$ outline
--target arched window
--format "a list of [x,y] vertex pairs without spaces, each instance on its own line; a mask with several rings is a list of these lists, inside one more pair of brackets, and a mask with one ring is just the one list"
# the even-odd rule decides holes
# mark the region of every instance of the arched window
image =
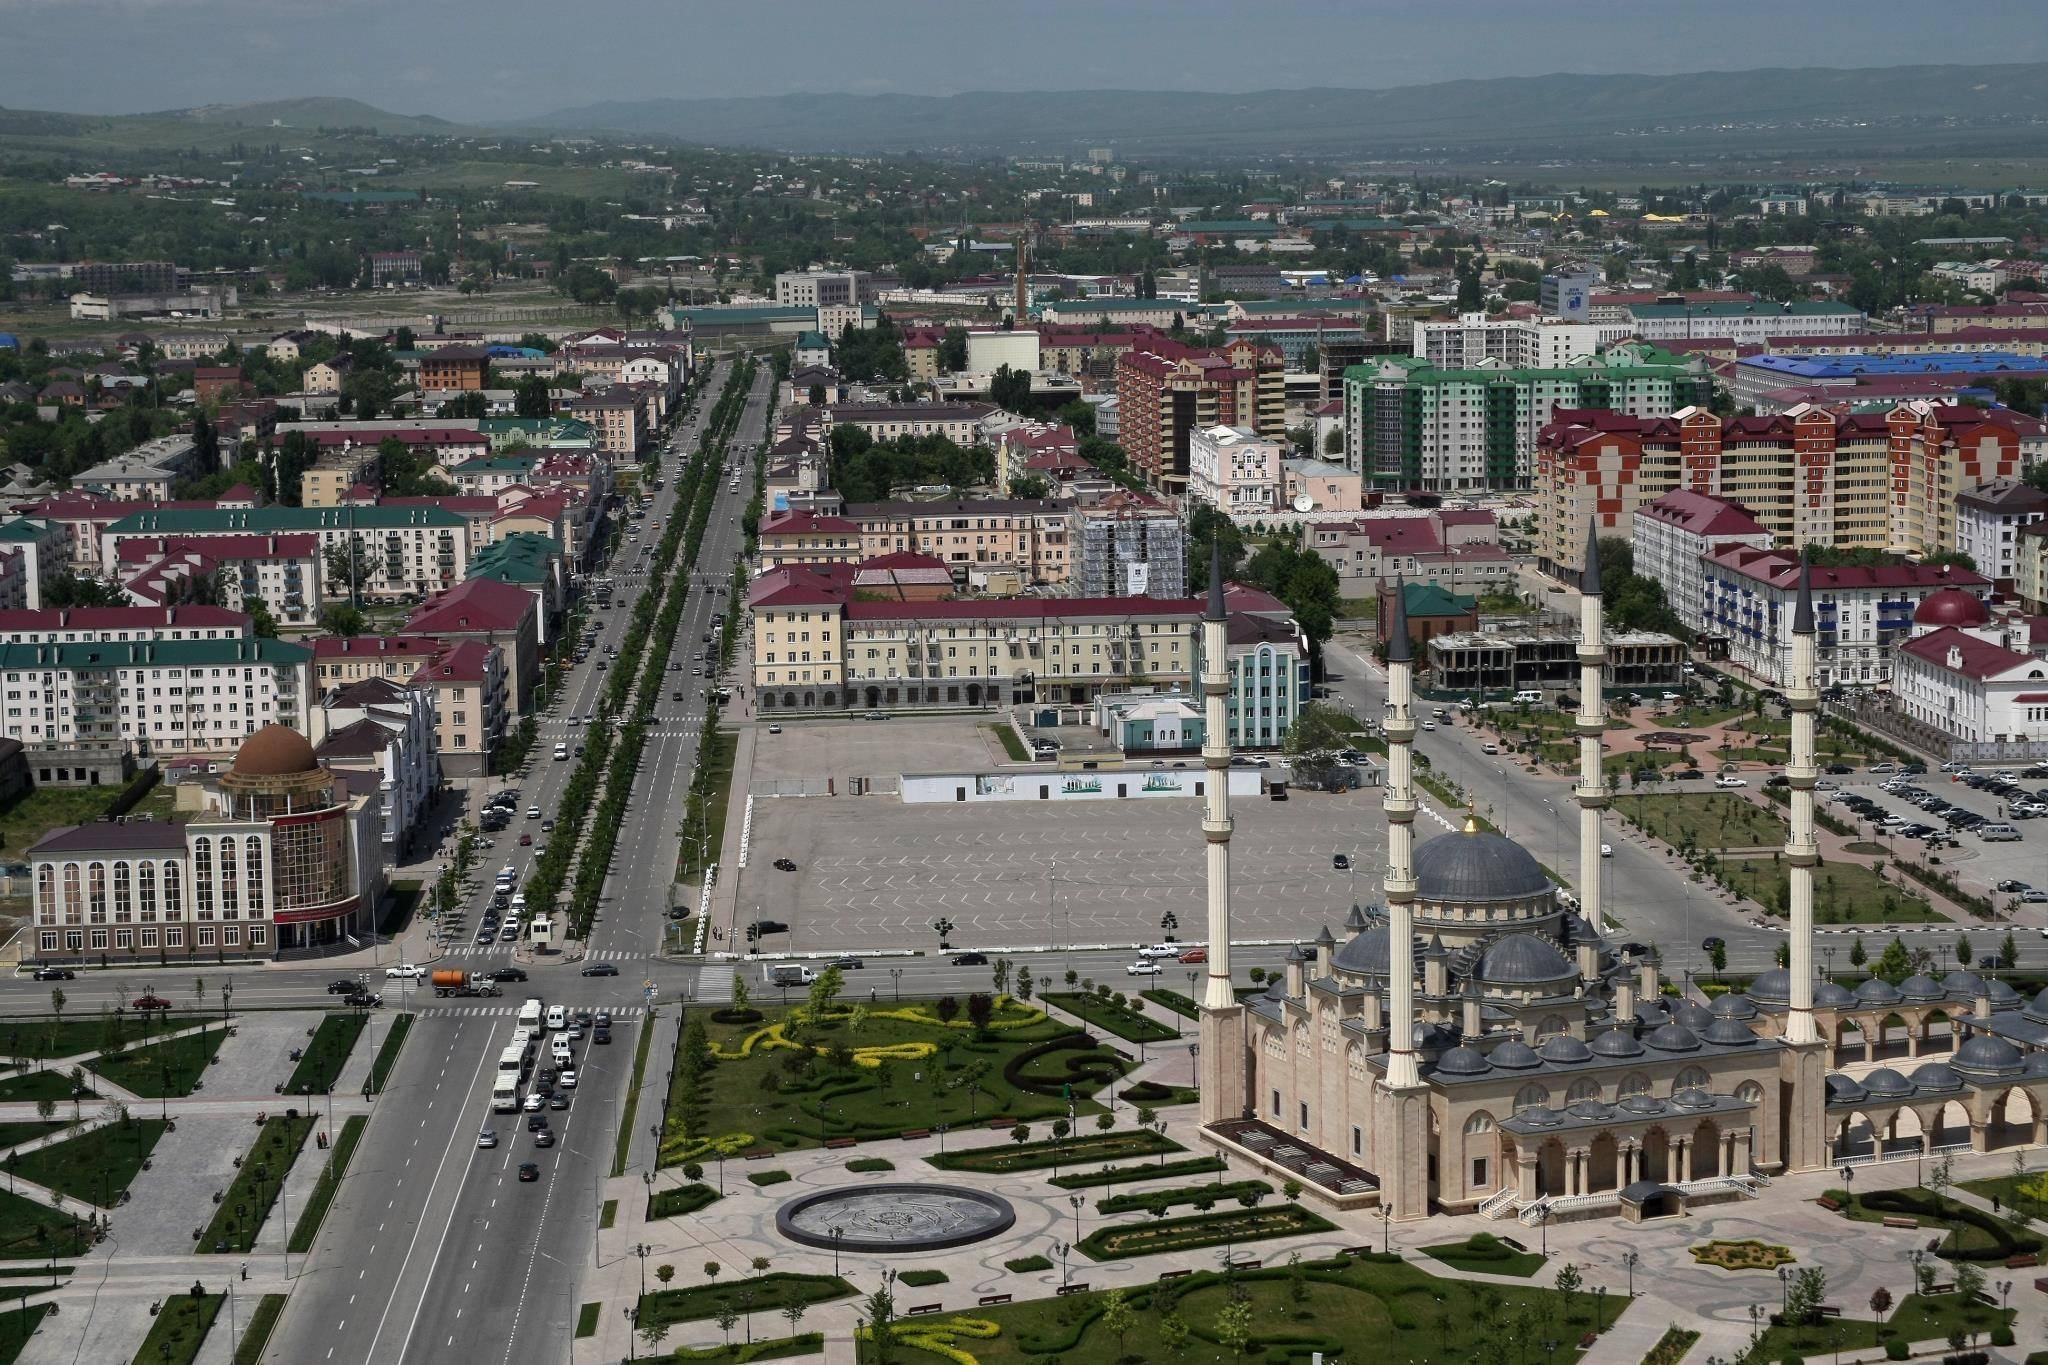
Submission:
[[1702,1067],[1687,1067],[1678,1074],[1673,1083],[1673,1094],[1690,1089],[1711,1090],[1711,1077]]
[[88,865],[87,877],[89,922],[96,924],[106,924],[108,913],[107,886],[107,870],[105,862],[94,861]]
[[1735,1098],[1740,1101],[1751,1104],[1761,1104],[1764,1098],[1763,1088],[1755,1081],[1746,1081],[1735,1092]]
[[1517,1094],[1514,1101],[1514,1112],[1518,1113],[1527,1108],[1547,1105],[1550,1093],[1547,1088],[1539,1084],[1530,1084],[1522,1088]]
[[1569,1026],[1568,1022],[1562,1015],[1553,1015],[1544,1017],[1538,1026],[1537,1037],[1539,1041],[1568,1032]]
[[1586,1100],[1599,1101],[1602,1095],[1601,1085],[1597,1080],[1590,1078],[1582,1078],[1572,1084],[1567,1093],[1567,1103],[1575,1103]]
[[194,877],[195,917],[203,922],[212,920],[214,907],[213,880],[212,840],[202,837],[194,840],[192,859]]
[[58,913],[55,866],[48,863],[39,864],[36,870],[37,905],[39,923],[52,924],[57,923]]
[[226,919],[238,918],[240,897],[239,898],[237,842],[233,836],[224,836],[218,842],[218,878],[219,900],[222,917]]
[[157,900],[156,863],[146,859],[137,866],[137,883],[140,921],[144,923],[152,923],[156,920]]
[[245,871],[247,894],[247,906],[252,914],[260,914],[266,909],[266,897],[264,881],[264,853],[260,838],[252,835],[245,839]]
[[1647,1075],[1639,1072],[1628,1074],[1618,1085],[1618,1098],[1649,1094],[1651,1090],[1651,1081]]
[[114,923],[125,924],[132,921],[132,907],[131,864],[126,860],[119,860],[113,864],[114,910]]
[[64,921],[68,924],[82,924],[83,918],[82,872],[77,863],[66,863],[63,869],[63,887]]
[[1495,1130],[1495,1120],[1487,1111],[1479,1111],[1470,1116],[1464,1124],[1463,1133],[1468,1136],[1484,1134]]
[[181,921],[183,905],[182,894],[182,866],[175,861],[165,860],[162,871],[163,901],[163,916],[166,921]]

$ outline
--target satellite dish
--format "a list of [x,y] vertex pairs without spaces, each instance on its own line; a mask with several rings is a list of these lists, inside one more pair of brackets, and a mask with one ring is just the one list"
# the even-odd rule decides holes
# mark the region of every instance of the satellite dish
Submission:
[[1292,504],[1294,510],[1299,513],[1308,513],[1314,510],[1314,499],[1305,492],[1297,495]]

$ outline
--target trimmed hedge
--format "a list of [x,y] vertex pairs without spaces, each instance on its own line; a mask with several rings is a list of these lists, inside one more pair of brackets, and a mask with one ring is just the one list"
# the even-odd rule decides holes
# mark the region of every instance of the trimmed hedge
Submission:
[[1912,1189],[1874,1191],[1856,1196],[1863,1207],[1880,1212],[1934,1218],[1952,1223],[1966,1223],[1989,1238],[1993,1246],[1966,1250],[1942,1250],[1937,1253],[1946,1259],[1986,1262],[2002,1262],[2015,1256],[2040,1253],[2044,1244],[2040,1238],[2015,1234],[2008,1224],[1980,1210],[1951,1201],[1936,1202],[1930,1194]]
[[649,1204],[649,1218],[656,1218],[680,1216],[695,1212],[718,1200],[722,1196],[712,1187],[700,1182],[656,1191]]
[[922,1287],[950,1282],[946,1271],[935,1269],[914,1269],[901,1272],[899,1276],[902,1283],[916,1287]]
[[1241,1194],[1254,1191],[1263,1196],[1273,1193],[1272,1187],[1264,1180],[1248,1179],[1219,1184],[1206,1184],[1176,1187],[1157,1191],[1107,1196],[1096,1203],[1098,1212],[1105,1215],[1138,1211],[1160,1213],[1180,1204],[1198,1204],[1205,1200],[1212,1200],[1219,1204],[1235,1203]]
[[1067,1189],[1079,1189],[1105,1185],[1210,1173],[1228,1169],[1227,1161],[1219,1156],[1203,1156],[1183,1160],[1146,1165],[1125,1166],[1109,1165],[1098,1170],[1081,1172],[1053,1177],[1048,1183]]
[[1097,1229],[1075,1244],[1077,1250],[1098,1261],[1176,1252],[1307,1233],[1335,1231],[1337,1226],[1320,1215],[1293,1203],[1274,1207],[1239,1209],[1143,1223],[1132,1223]]
[[[1069,1085],[1082,1094],[1121,1080],[1124,1073],[1122,1064],[1112,1056],[1099,1052],[1100,1040],[1085,1031],[1077,1030],[1028,1047],[1016,1053],[1005,1063],[1002,1074],[1006,1083],[1020,1091],[1049,1098],[1063,1098]],[[1084,1054],[1066,1059],[1064,1074],[1047,1077],[1026,1074],[1026,1069],[1034,1063],[1063,1052]]]

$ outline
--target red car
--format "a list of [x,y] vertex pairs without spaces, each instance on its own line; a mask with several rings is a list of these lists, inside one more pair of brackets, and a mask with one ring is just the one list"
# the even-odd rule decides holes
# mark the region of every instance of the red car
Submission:
[[533,841],[530,833],[523,833],[520,837],[518,842],[521,847],[531,846]]
[[1185,964],[1194,964],[1205,963],[1207,959],[1206,948],[1198,947],[1187,950],[1179,956],[1178,961]]
[[132,1007],[137,1010],[144,1011],[170,1010],[173,1006],[170,1000],[153,995],[144,995],[132,1001]]

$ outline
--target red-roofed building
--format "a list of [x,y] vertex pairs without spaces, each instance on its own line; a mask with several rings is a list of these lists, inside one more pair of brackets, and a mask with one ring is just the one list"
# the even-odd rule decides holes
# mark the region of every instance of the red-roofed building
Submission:
[[303,626],[317,622],[324,607],[319,536],[307,532],[208,537],[138,536],[120,538],[116,550],[116,577],[131,600],[143,605],[172,604],[189,599],[201,583],[210,579],[222,600],[239,602],[259,598],[278,624]]
[[1078,439],[1071,426],[1031,422],[1006,429],[997,438],[996,470],[1000,487],[1007,488],[1028,474],[1028,463],[1039,455],[1064,454],[1078,458]]
[[480,640],[467,639],[432,643],[438,647],[410,678],[411,685],[432,690],[437,745],[443,770],[451,777],[488,776],[494,756],[506,737],[511,713],[504,650]]
[[1343,596],[1356,599],[1374,595],[1398,576],[1413,582],[1434,582],[1450,592],[1472,597],[1513,591],[1514,563],[1502,546],[1492,512],[1431,511],[1408,514],[1371,514],[1312,522],[1306,528],[1307,547],[1337,571]]
[[[1930,595],[1956,588],[1983,599],[1992,586],[1984,576],[1958,567],[1901,563],[1874,567],[1814,568],[1812,585],[1819,632],[1819,679],[1822,687],[1838,684],[1872,686],[1889,682],[1897,647],[1911,635],[1916,610]],[[1771,686],[1783,686],[1790,675],[1791,624],[1799,574],[1798,554],[1789,550],[1761,550],[1738,544],[1728,546],[1702,559],[1701,631],[1725,645],[1728,661]]]
[[1190,347],[1154,333],[1119,358],[1117,368],[1119,438],[1134,469],[1154,488],[1175,496],[1185,493],[1189,479],[1190,442],[1194,432],[1220,426],[1243,427],[1257,436],[1277,439],[1284,436],[1284,366],[1280,350],[1241,339],[1219,349]]
[[1667,603],[1695,633],[1704,627],[1703,558],[1731,545],[1766,551],[1774,547],[1774,537],[1741,503],[1714,495],[1681,488],[1667,493],[1638,509],[1633,520],[1634,572],[1663,585]]
[[473,640],[497,646],[504,652],[511,699],[510,714],[514,719],[531,709],[533,691],[540,678],[540,600],[526,589],[490,578],[475,578],[437,595],[418,607],[397,634],[451,641]]
[[1961,628],[1940,627],[1900,645],[1892,687],[1895,706],[1908,719],[1959,744],[1996,744],[2048,740],[2048,660]]
[[933,556],[909,552],[896,552],[860,562],[856,565],[853,585],[856,593],[896,601],[936,601],[954,597],[954,580],[950,570],[943,561]]
[[182,605],[167,607],[125,607],[25,609],[0,611],[0,644],[147,641],[250,638],[253,634],[253,619],[246,613],[212,606]]
[[805,511],[784,511],[770,512],[759,525],[760,558],[765,568],[787,564],[854,564],[864,557],[860,524],[846,518]]

